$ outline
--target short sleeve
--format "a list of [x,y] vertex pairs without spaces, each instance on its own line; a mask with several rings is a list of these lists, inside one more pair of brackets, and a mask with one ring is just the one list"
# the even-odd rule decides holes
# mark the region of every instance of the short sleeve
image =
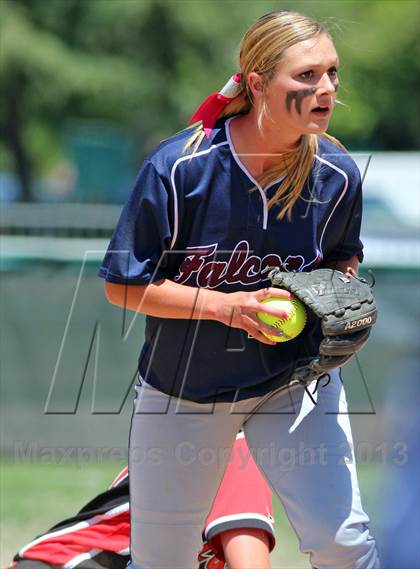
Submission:
[[172,235],[170,210],[171,202],[169,189],[151,162],[146,162],[139,173],[132,191],[124,207],[97,275],[112,283],[141,285],[165,278],[165,271],[168,256],[162,253],[169,249]]
[[363,244],[360,238],[361,225],[362,219],[362,187],[360,173],[356,165],[348,179],[348,184],[346,192],[338,204],[332,220],[332,237],[328,248],[325,252],[324,261],[344,261],[356,256],[361,263],[363,260]]

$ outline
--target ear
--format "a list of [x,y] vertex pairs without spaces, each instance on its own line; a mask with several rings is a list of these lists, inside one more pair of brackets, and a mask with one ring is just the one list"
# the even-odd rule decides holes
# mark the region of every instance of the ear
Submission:
[[247,79],[249,88],[251,91],[255,99],[256,98],[261,97],[264,91],[264,84],[262,76],[255,72],[251,72],[250,74],[249,72]]

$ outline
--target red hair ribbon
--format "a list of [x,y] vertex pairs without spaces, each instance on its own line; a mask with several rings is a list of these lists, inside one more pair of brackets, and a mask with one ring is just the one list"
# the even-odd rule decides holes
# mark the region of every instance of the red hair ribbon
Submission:
[[220,92],[209,95],[195,112],[189,120],[187,124],[192,124],[201,120],[205,134],[208,138],[217,119],[227,104],[237,97],[242,92],[242,88],[240,86],[242,75],[238,73],[232,76]]

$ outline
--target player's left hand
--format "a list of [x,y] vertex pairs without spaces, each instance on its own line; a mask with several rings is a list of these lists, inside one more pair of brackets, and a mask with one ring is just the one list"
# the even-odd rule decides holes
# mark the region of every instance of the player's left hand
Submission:
[[365,345],[369,336],[371,329],[377,318],[377,309],[370,285],[362,278],[349,272],[345,274],[337,270],[325,268],[307,272],[284,272],[274,268],[268,275],[274,286],[278,286],[291,292],[303,302],[321,321],[321,326],[324,338],[319,345],[319,355],[304,362],[298,362],[291,381],[298,381],[305,384],[344,364]]

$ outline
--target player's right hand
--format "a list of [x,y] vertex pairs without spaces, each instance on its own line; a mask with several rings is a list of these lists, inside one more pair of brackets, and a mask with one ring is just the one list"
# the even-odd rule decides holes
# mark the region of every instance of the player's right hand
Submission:
[[277,344],[262,334],[264,332],[271,335],[279,335],[279,330],[261,322],[257,315],[258,312],[264,312],[268,314],[282,318],[287,318],[287,312],[273,307],[266,303],[262,303],[262,300],[271,297],[289,299],[293,297],[289,291],[278,288],[267,287],[256,291],[240,291],[232,293],[221,293],[215,315],[215,319],[223,323],[228,326],[241,329],[245,331],[251,336],[261,342],[268,345],[275,345]]

